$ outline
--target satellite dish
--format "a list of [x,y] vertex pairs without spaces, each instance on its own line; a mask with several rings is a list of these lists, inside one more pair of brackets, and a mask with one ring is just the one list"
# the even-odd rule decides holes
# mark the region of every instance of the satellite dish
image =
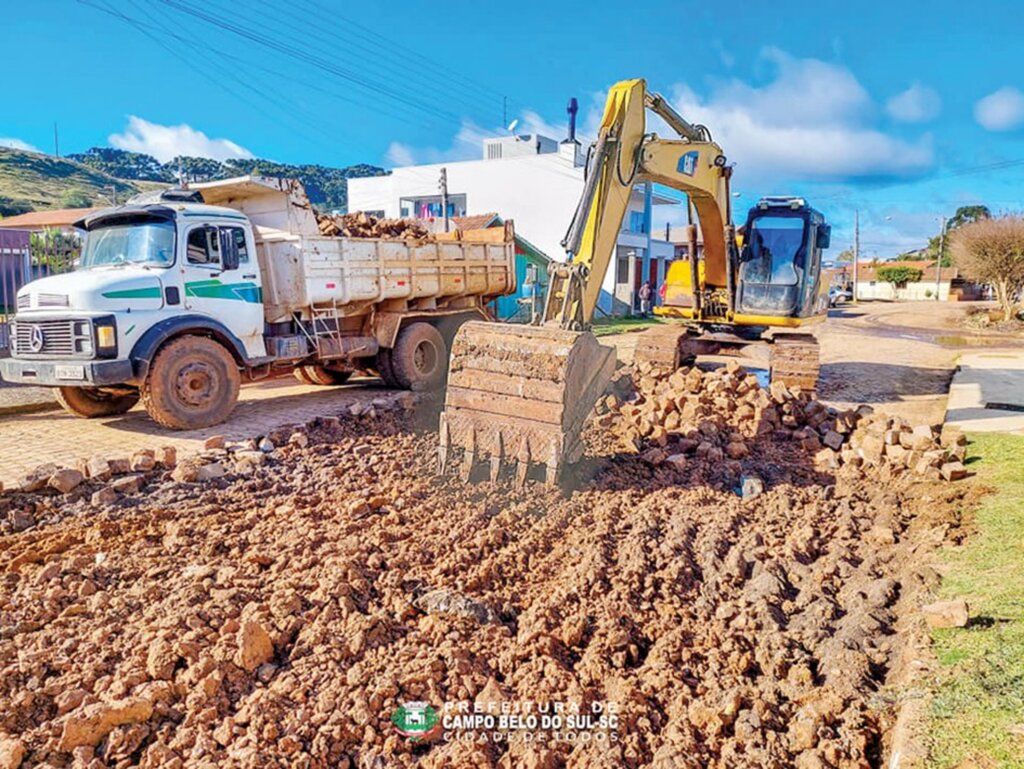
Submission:
[[514,119],[508,124],[507,129],[511,134],[515,129],[518,125],[519,121],[518,119]]

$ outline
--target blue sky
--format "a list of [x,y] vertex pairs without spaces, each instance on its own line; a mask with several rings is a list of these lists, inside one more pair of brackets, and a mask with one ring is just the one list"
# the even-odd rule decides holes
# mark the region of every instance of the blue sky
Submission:
[[762,194],[804,194],[833,221],[836,250],[851,243],[853,210],[861,210],[863,254],[886,257],[921,244],[939,228],[937,218],[963,204],[981,202],[1000,212],[1024,209],[1024,134],[1024,70],[1020,69],[1018,7],[1008,2],[952,3],[843,2],[699,3],[682,2],[488,3],[451,0],[432,11],[413,3],[343,3],[336,0],[247,0],[43,0],[33,3],[2,0],[5,34],[0,59],[5,84],[0,141],[53,152],[53,122],[59,123],[62,153],[108,144],[158,154],[252,155],[297,163],[390,165],[478,157],[480,137],[501,132],[504,119],[519,119],[519,130],[536,129],[563,136],[567,98],[578,97],[584,131],[596,118],[604,89],[620,78],[643,76],[689,119],[707,124],[735,166],[734,187],[744,208]]

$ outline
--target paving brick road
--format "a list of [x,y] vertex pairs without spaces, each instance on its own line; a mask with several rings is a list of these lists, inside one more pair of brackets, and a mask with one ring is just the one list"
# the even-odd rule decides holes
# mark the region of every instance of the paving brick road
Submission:
[[355,402],[371,400],[389,392],[375,379],[355,380],[342,387],[313,387],[300,384],[290,377],[243,386],[239,404],[230,420],[224,424],[202,430],[178,432],[160,428],[139,406],[125,415],[92,420],[75,418],[62,411],[0,416],[0,483],[11,487],[29,470],[42,463],[71,464],[77,459],[97,454],[126,457],[136,450],[172,445],[182,454],[198,451],[208,436],[222,434],[229,440],[238,440],[264,434],[276,428],[304,422],[321,415],[338,415]]

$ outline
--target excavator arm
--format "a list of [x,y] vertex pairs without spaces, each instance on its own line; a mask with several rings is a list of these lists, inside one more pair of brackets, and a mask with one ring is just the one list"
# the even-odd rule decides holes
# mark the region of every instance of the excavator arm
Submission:
[[[544,465],[548,483],[555,483],[564,467],[582,456],[581,428],[614,372],[616,354],[588,332],[635,184],[643,182],[664,184],[686,193],[700,218],[705,240],[705,278],[731,280],[730,259],[729,173],[721,149],[711,141],[707,130],[684,121],[660,96],[647,94],[643,79],[620,82],[610,90],[596,143],[589,154],[583,191],[564,243],[568,261],[552,264],[543,312],[536,326],[474,322],[464,324],[453,340],[444,412],[439,423],[439,463],[442,473],[454,460],[456,450],[462,449],[461,472],[467,480],[482,459],[488,458],[492,480],[508,465],[515,465],[518,482],[523,482],[531,465]],[[646,132],[646,108],[657,113],[680,138],[666,141]]]
[[[616,245],[634,186],[640,183],[658,183],[686,193],[698,216],[705,239],[705,278],[711,284],[725,286],[730,277],[729,264],[731,229],[729,174],[721,148],[711,140],[707,130],[683,120],[660,95],[647,93],[645,81],[638,79],[619,82],[609,92],[599,132],[588,161],[585,186],[564,243],[569,260],[564,264],[554,264],[541,323],[578,331],[590,325],[599,298],[602,282],[616,250]],[[662,139],[646,132],[646,108],[655,113],[680,137],[675,140]]]

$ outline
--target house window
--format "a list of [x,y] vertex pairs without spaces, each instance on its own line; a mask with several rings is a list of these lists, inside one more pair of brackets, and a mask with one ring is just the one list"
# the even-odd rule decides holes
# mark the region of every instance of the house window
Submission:
[[638,234],[646,234],[646,219],[643,211],[629,211],[628,228],[630,232]]
[[624,256],[619,256],[617,260],[616,283],[624,285],[629,283],[629,258]]

